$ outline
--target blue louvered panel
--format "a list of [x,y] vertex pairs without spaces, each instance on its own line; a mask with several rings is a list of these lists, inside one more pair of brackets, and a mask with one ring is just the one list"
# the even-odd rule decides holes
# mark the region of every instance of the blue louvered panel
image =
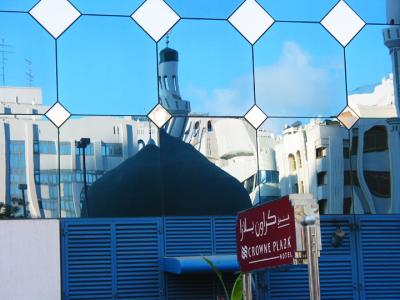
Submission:
[[361,270],[360,275],[362,283],[363,295],[363,299],[369,299],[373,300],[380,299],[400,299],[400,220],[398,216],[357,216],[360,231],[360,262]]
[[266,277],[267,291],[267,299],[298,300],[309,300],[308,286],[307,267],[305,266],[296,266],[294,267],[277,269],[268,271]]
[[[357,264],[354,258],[356,251],[354,232],[350,230],[350,223],[353,223],[353,216],[339,216],[335,217],[331,216],[322,216],[321,236],[323,248],[320,259],[320,271],[321,293],[324,299],[352,299],[358,297],[358,292],[355,288],[357,285],[357,271],[356,273]],[[345,237],[339,247],[334,247],[331,243],[332,237],[338,227],[345,232]]]
[[178,275],[170,274],[166,274],[167,299],[172,300],[207,300],[216,299],[214,288],[215,287],[214,283],[213,274],[200,274]]
[[108,223],[95,222],[83,223],[79,221],[74,221],[66,222],[62,222],[63,244],[63,293],[64,299],[91,299],[96,300],[107,299],[111,299],[113,291],[111,240],[111,225]]
[[[349,228],[349,223],[352,217],[345,217],[334,218],[331,216],[322,216],[321,236],[323,248],[319,262],[320,268],[320,273],[321,293],[322,299],[352,299],[357,296],[357,292],[354,288],[356,285],[356,261],[351,257],[355,252],[355,247],[353,235]],[[270,270],[266,277],[268,289],[268,299],[309,299],[308,286],[308,279],[307,266],[287,266],[281,268]],[[336,248],[331,245],[331,241],[332,235],[339,223],[346,235],[341,246]]]
[[162,296],[161,282],[162,280],[159,259],[161,255],[161,245],[159,232],[160,230],[160,219],[151,219],[147,220],[143,219],[138,219],[134,221],[118,222],[115,225],[116,259],[117,285],[118,299],[160,299]]
[[235,232],[236,218],[231,216],[227,217],[214,217],[214,237],[215,245],[214,254],[232,254],[236,253],[236,241]]
[[165,245],[165,256],[182,256],[205,255],[212,255],[212,217],[168,217],[164,219]]

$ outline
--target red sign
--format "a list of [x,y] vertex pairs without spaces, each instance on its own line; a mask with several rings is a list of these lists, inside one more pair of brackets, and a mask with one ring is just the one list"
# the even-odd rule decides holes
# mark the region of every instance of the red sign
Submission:
[[278,200],[261,205],[242,212],[238,214],[236,225],[237,255],[241,271],[248,272],[259,269],[263,269],[285,264],[292,264],[296,248],[296,238],[295,227],[294,210],[287,196]]

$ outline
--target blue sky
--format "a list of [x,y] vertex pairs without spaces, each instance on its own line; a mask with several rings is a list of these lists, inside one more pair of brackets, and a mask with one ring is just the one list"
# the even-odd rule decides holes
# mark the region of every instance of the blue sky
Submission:
[[[59,76],[59,98],[72,113],[116,114],[145,114],[157,103],[156,56],[156,44],[129,18],[83,16],[58,40]],[[254,46],[256,83],[256,94],[259,105],[270,115],[332,115],[345,105],[344,91],[343,50],[319,24],[276,23]],[[170,46],[178,50],[180,55],[179,78],[182,97],[192,102],[192,112],[216,115],[243,115],[253,103],[253,93],[251,47],[226,21],[207,21],[181,20],[171,31]],[[25,86],[27,82],[25,57],[33,62],[34,85],[43,88],[45,105],[53,103],[56,98],[54,41],[28,14],[0,13],[0,37],[13,46],[14,53],[9,55],[6,68],[7,85]],[[392,70],[388,50],[383,44],[381,31],[385,27],[375,25],[366,27],[347,48],[347,69],[349,91],[361,86],[378,82]],[[259,1],[277,19],[319,20],[335,2],[310,0],[297,1],[287,0]],[[240,1],[225,0],[219,1],[193,1],[167,0],[184,17],[198,17],[227,18]],[[118,1],[118,6],[105,0],[95,2],[75,0],[74,5],[85,13],[131,14],[142,1]],[[367,1],[354,0],[347,2],[358,9],[363,18],[372,22],[383,22],[385,14],[384,1],[373,0]],[[19,1],[1,0],[0,9],[29,9],[36,1]],[[159,51],[165,46],[165,40],[160,40]]]

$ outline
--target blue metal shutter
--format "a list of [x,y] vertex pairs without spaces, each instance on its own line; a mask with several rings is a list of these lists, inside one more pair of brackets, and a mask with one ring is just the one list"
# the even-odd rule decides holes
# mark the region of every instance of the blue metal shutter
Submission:
[[[356,260],[353,256],[356,252],[354,234],[348,226],[353,216],[321,216],[322,223],[321,227],[322,243],[323,248],[319,262],[320,264],[320,272],[321,294],[322,299],[352,299],[358,297],[356,288]],[[296,300],[305,299],[309,299],[307,266],[287,266],[271,270],[266,272],[267,299],[283,299],[287,300],[291,299]],[[336,248],[331,245],[331,241],[332,235],[339,224],[346,235],[341,246]]]
[[159,219],[142,219],[139,218],[125,221],[119,221],[115,223],[116,265],[117,299],[159,299],[163,294],[163,284],[162,272],[160,266],[160,258],[162,254],[161,241],[161,223]]
[[110,299],[163,299],[163,277],[159,259],[162,253],[161,230],[161,220],[157,218],[136,218],[134,219],[99,219],[95,220],[79,219],[72,220],[68,219],[62,221],[62,238],[63,250],[62,254],[63,266],[62,280],[63,284],[63,299],[91,299],[95,300]]
[[68,221],[62,220],[62,242],[63,290],[63,299],[91,299],[95,300],[108,299],[112,299],[113,294],[112,263],[111,226],[110,222],[83,222],[80,220],[74,220]]
[[361,215],[356,217],[360,228],[359,232],[360,258],[359,262],[360,266],[360,280],[362,283],[363,299],[369,299],[373,300],[382,299],[400,299],[400,222],[399,215],[388,215],[384,216],[374,215]]
[[165,234],[165,256],[173,257],[182,256],[212,255],[212,218],[210,217],[167,217],[164,222]]
[[215,241],[215,250],[214,254],[236,254],[236,234],[235,230],[236,226],[236,217],[228,217],[214,217],[214,236],[213,240]]

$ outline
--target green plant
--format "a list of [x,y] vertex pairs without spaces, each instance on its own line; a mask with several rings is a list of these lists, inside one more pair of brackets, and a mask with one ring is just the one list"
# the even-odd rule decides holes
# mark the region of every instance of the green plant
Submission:
[[243,298],[243,275],[241,272],[238,276],[235,281],[231,292],[231,296],[229,297],[228,291],[224,282],[222,274],[216,267],[212,262],[211,260],[204,256],[203,257],[203,258],[212,269],[217,276],[224,290],[225,296],[227,300],[242,300]]
[[22,199],[13,197],[11,200],[11,204],[7,204],[3,202],[0,202],[0,219],[3,218],[14,218],[18,217],[18,212],[19,214],[22,205],[24,205],[24,203]]

